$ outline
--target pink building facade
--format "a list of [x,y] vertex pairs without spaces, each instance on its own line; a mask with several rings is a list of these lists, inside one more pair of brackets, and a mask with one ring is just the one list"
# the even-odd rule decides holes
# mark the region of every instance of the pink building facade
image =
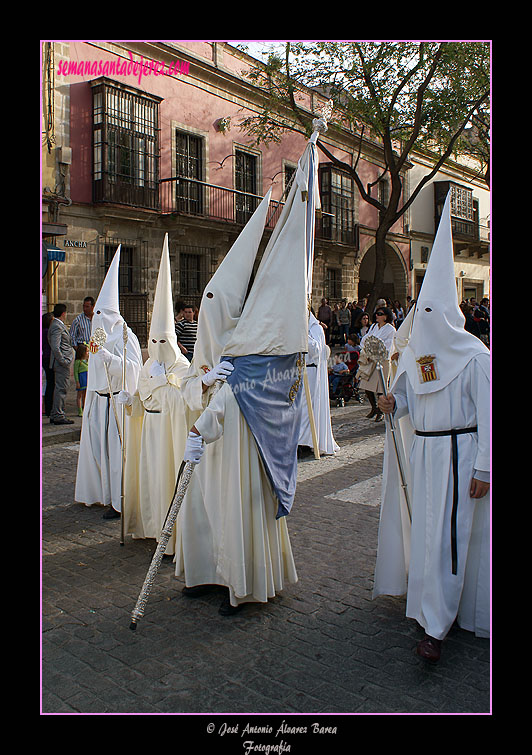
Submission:
[[[273,185],[272,213],[263,242],[265,246],[306,140],[303,134],[288,131],[279,143],[257,146],[239,125],[243,119],[261,112],[262,93],[241,73],[257,62],[225,42],[50,42],[42,86],[53,90],[53,112],[42,113],[51,130],[43,173],[43,241],[65,252],[63,261],[55,265],[57,301],[66,301],[71,320],[80,310],[84,296],[96,296],[113,253],[121,242],[121,310],[145,346],[164,234],[168,232],[175,301],[198,304],[206,283],[266,191]],[[323,296],[332,301],[356,301],[369,291],[373,277],[376,210],[361,199],[353,181],[320,153],[320,186],[323,214],[317,220],[312,304],[316,310]],[[383,295],[404,302],[410,293],[411,244],[402,219],[389,235]],[[333,126],[321,139],[331,152],[348,163],[355,148],[353,134]],[[366,184],[376,180],[382,171],[383,162],[379,144],[366,141],[358,164]],[[325,101],[310,91],[302,94],[301,105],[316,115]]]

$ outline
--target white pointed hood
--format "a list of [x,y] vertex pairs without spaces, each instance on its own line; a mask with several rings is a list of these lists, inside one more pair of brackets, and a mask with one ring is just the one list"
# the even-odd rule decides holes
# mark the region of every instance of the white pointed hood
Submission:
[[149,357],[165,364],[168,369],[174,364],[180,353],[176,337],[173,306],[171,276],[168,240],[168,234],[165,234],[152,312],[148,345],[148,351]]
[[[121,246],[119,245],[112,260],[94,306],[94,312],[91,325],[91,337],[98,328],[105,330],[106,338],[104,348],[113,353],[115,344],[119,339],[123,341],[123,319],[120,313],[119,302],[119,267]],[[93,358],[90,354],[89,359],[87,388],[91,390],[100,390],[108,384],[103,363],[100,359]]]
[[396,377],[406,371],[416,394],[424,394],[436,392],[447,386],[465,367],[475,355],[489,353],[488,349],[478,338],[464,330],[465,318],[459,307],[455,277],[449,191],[443,210],[420,293],[417,299],[409,341],[403,352]]
[[[237,356],[259,354],[276,356],[308,351],[308,306],[307,291],[309,274],[307,268],[308,232],[314,231],[310,227],[319,198],[316,175],[317,165],[311,158],[311,151],[317,149],[313,143],[309,143],[300,159],[294,180],[285,205],[266,248],[239,321],[226,345],[224,356]],[[308,213],[309,190],[312,194],[312,213]],[[314,171],[310,182],[309,171]]]
[[204,290],[199,311],[197,335],[191,368],[194,374],[203,374],[205,368],[212,369],[218,364],[225,351],[225,347],[239,321],[252,274],[255,261],[265,226],[271,194],[271,187],[228,252]]
[[115,326],[118,320],[123,320],[120,314],[119,301],[119,269],[121,245],[119,245],[109,267],[95,304],[91,330],[94,331],[97,327],[102,327],[108,335]]

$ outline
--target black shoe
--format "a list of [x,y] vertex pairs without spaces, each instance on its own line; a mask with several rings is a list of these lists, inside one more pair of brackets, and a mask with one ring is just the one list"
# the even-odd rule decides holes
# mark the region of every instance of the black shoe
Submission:
[[65,417],[57,420],[50,420],[50,423],[55,425],[59,425],[74,424],[74,421],[69,419]]
[[240,612],[243,607],[246,603],[242,603],[235,606],[231,605],[228,595],[223,600],[219,608],[219,614],[223,616],[230,616]]
[[371,411],[366,416],[367,418],[371,418],[375,416],[377,412],[377,408],[376,407],[372,407]]
[[383,420],[384,415],[381,413],[377,413],[377,416],[375,418],[375,422],[378,422]]
[[113,519],[120,518],[121,515],[120,512],[116,511],[112,506],[108,506],[106,511],[102,516],[102,518],[108,520]]
[[187,597],[194,598],[202,596],[214,590],[218,586],[216,585],[205,584],[189,587],[185,586],[182,590],[182,594]]

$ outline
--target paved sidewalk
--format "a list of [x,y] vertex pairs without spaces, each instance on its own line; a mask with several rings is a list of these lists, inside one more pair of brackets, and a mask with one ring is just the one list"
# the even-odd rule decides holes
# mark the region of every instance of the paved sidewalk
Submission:
[[[172,561],[164,560],[146,608],[135,632],[130,631],[130,618],[154,551],[155,542],[127,539],[124,547],[119,544],[120,520],[103,521],[101,507],[88,508],[74,502],[73,496],[79,443],[72,440],[43,447],[42,535],[43,629],[42,640],[42,713],[60,713],[215,714],[212,746],[234,741],[234,752],[242,752],[243,727],[251,714],[280,714],[289,724],[303,716],[308,728],[313,720],[327,722],[329,714],[406,713],[490,713],[490,643],[456,627],[450,631],[440,664],[431,667],[416,657],[414,648],[422,633],[416,623],[406,618],[404,598],[371,598],[378,529],[384,426],[366,418],[368,405],[351,404],[332,410],[335,436],[342,450],[336,457],[300,460],[297,494],[288,524],[299,580],[266,605],[249,605],[233,618],[218,615],[219,593],[192,600],[181,596],[183,581],[175,578]],[[294,742],[293,752],[307,752],[300,741],[281,734],[266,733],[264,743]],[[221,737],[231,714],[238,714],[239,733]],[[325,734],[319,743],[335,747],[334,741]],[[247,738],[259,742],[259,735]]]

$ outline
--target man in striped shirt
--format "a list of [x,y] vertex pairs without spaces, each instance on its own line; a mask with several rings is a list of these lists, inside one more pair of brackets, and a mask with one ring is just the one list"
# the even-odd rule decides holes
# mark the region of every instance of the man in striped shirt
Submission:
[[194,348],[197,337],[197,321],[194,320],[194,310],[192,306],[188,305],[183,309],[184,318],[176,324],[175,329],[178,341],[178,344],[182,351],[190,362],[193,357]]
[[91,333],[92,320],[95,302],[93,297],[87,296],[83,301],[83,312],[76,317],[73,321],[70,330],[70,334],[72,345],[75,351],[80,343],[84,343],[89,344]]

